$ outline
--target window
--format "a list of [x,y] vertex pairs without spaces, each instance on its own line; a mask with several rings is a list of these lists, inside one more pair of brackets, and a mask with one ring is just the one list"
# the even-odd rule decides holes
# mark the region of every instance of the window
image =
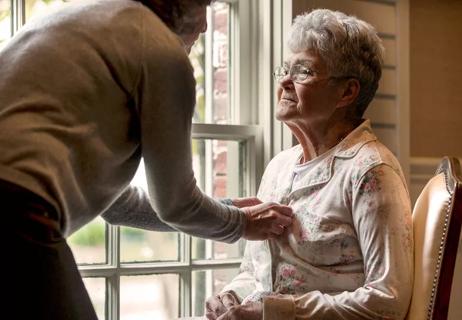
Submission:
[[[205,298],[218,291],[237,274],[244,245],[242,241],[231,245],[195,238],[179,233],[160,233],[107,225],[100,217],[68,238],[99,319],[173,319],[179,316],[202,316]],[[190,55],[197,83],[197,101],[193,127],[193,165],[198,184],[203,191],[216,198],[254,195],[262,167],[262,129],[257,123],[257,103],[251,92],[251,79],[255,74],[250,47],[250,35],[240,31],[242,27],[251,24],[249,0],[216,1],[208,10],[208,30],[197,42]],[[28,20],[49,12],[62,4],[61,0],[0,0],[0,49],[4,46],[12,35]],[[142,163],[132,183],[146,187]]]
[[12,33],[11,5],[10,1],[6,0],[0,0],[0,49],[4,46],[7,40],[11,37]]

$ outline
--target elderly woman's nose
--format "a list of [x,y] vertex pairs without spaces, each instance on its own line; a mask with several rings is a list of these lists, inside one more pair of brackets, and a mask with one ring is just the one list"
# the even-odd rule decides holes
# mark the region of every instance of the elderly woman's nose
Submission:
[[294,86],[294,83],[290,74],[286,74],[282,79],[280,79],[279,83],[281,87],[285,89],[285,88],[289,88]]

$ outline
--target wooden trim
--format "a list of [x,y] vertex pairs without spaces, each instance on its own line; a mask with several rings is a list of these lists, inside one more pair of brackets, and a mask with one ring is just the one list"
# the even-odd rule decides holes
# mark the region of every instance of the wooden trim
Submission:
[[403,169],[404,176],[409,184],[410,180],[410,73],[409,71],[410,63],[409,19],[409,0],[401,0],[396,3],[397,25],[397,73],[397,112],[398,126],[397,125],[399,145],[398,157]]

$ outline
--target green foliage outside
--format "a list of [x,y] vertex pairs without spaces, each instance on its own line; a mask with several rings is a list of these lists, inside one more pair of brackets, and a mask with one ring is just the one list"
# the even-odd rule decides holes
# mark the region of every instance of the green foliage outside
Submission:
[[78,231],[71,236],[68,240],[71,245],[88,246],[95,246],[104,245],[105,241],[105,225],[103,221],[95,220]]
[[135,242],[143,241],[146,236],[146,231],[144,231],[141,229],[134,228],[128,227],[123,227],[121,230],[121,231],[126,239],[130,241],[137,241]]

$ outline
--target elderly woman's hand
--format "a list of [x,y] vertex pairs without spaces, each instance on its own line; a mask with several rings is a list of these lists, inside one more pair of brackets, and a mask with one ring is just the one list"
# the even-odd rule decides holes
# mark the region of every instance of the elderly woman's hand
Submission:
[[215,320],[263,320],[263,315],[262,304],[259,302],[252,302],[250,303],[231,307],[228,311]]
[[244,232],[243,237],[248,240],[265,240],[269,238],[275,238],[283,234],[287,226],[291,225],[293,217],[292,210],[290,207],[273,203],[263,203],[255,206],[240,208],[246,213],[247,221]]
[[226,291],[210,297],[206,301],[206,318],[209,320],[216,320],[221,315],[227,312],[231,308],[240,304],[239,299],[234,291]]

